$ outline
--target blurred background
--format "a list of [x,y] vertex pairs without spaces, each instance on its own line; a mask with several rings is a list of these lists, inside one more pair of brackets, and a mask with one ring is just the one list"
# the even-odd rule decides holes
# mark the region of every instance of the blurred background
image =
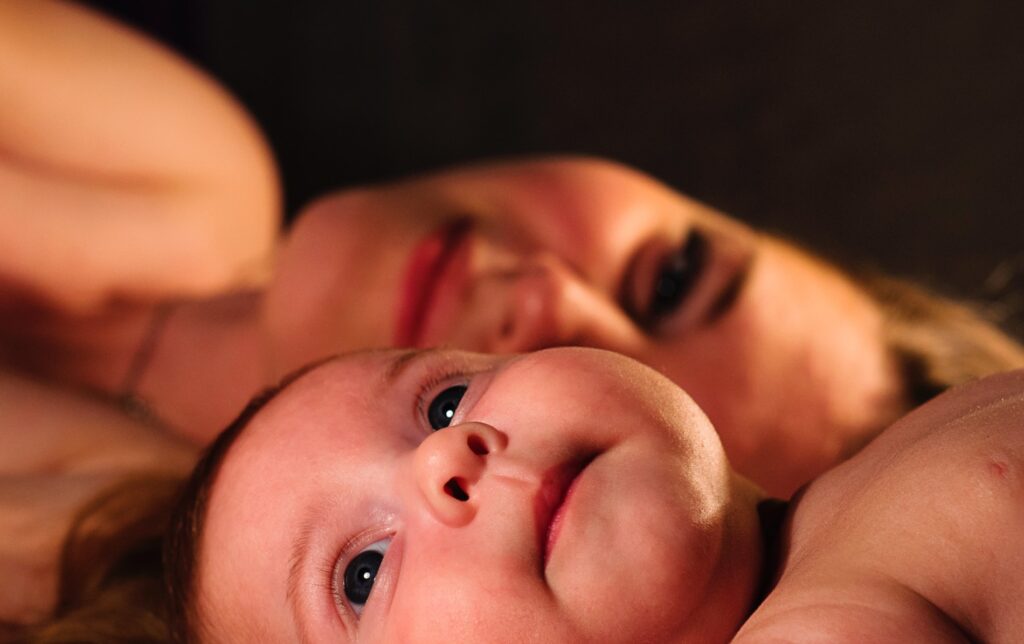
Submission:
[[687,193],[754,224],[781,233],[854,266],[874,267],[920,279],[949,293],[999,298],[1020,313],[1024,296],[1024,49],[1019,31],[1024,22],[1024,3],[959,0],[738,2],[731,0],[653,1],[535,0],[503,1],[303,0],[275,3],[224,0],[86,0],[90,4],[157,37],[211,73],[235,93],[265,129],[279,161],[290,215],[313,196],[342,186],[384,180],[486,157],[566,152],[606,156],[634,165]]

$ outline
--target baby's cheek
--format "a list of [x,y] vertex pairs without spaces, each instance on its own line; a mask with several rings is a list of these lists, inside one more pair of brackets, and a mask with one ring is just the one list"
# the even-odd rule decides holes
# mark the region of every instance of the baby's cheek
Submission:
[[419,644],[461,642],[517,641],[514,635],[525,631],[515,622],[523,617],[524,603],[506,588],[482,586],[475,589],[471,583],[471,565],[467,562],[461,569],[460,579],[440,577],[434,583],[425,585],[410,584],[395,597],[385,616],[386,623],[381,629],[375,629],[365,641]]

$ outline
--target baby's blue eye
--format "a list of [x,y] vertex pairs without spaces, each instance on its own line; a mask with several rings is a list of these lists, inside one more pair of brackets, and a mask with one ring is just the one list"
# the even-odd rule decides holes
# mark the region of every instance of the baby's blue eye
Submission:
[[451,423],[459,404],[467,389],[466,385],[457,385],[445,389],[432,400],[427,409],[427,419],[432,429],[437,430],[448,427]]
[[343,587],[345,596],[356,614],[360,614],[369,597],[386,551],[390,543],[390,539],[385,539],[372,544],[354,557],[345,568],[343,578]]

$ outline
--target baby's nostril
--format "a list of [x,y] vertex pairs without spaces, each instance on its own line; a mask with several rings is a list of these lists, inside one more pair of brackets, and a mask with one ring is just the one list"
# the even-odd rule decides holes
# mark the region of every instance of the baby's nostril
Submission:
[[458,479],[453,478],[448,480],[444,486],[445,492],[450,496],[461,502],[465,502],[469,500],[469,496]]
[[482,456],[489,453],[486,443],[478,436],[474,435],[470,435],[467,440],[468,446],[474,454]]

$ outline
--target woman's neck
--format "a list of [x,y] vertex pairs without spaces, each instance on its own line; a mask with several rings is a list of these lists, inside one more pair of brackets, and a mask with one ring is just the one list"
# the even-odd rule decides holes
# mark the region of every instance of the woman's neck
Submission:
[[205,301],[180,303],[167,310],[165,319],[153,323],[159,325],[148,356],[142,356],[146,363],[139,366],[137,381],[129,388],[132,398],[141,401],[143,408],[176,432],[200,444],[207,444],[224,428],[255,394],[272,383],[273,377],[269,364],[267,343],[262,324],[262,292],[254,291]]

